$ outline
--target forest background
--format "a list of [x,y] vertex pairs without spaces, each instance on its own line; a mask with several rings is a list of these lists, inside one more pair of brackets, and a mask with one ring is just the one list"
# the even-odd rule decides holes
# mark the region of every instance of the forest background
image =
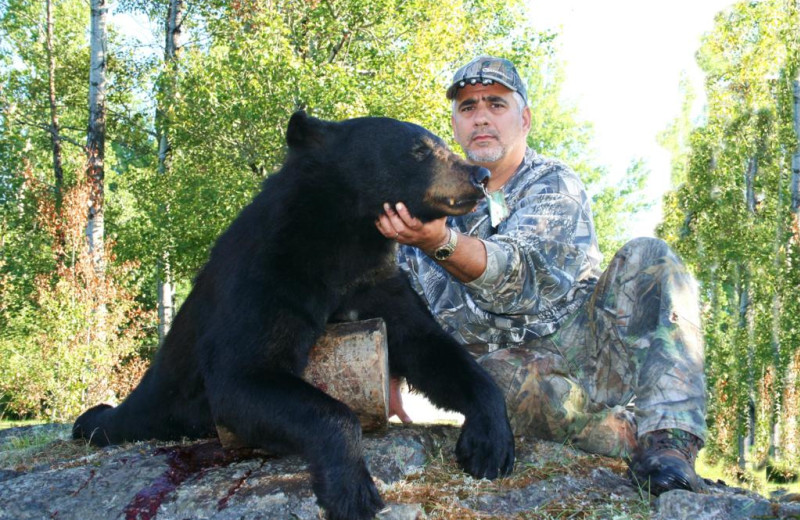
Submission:
[[[147,18],[164,47],[153,53],[119,30],[104,0],[0,0],[0,417],[69,421],[90,403],[120,400],[138,381],[215,239],[283,160],[285,123],[292,112],[304,107],[317,117],[336,119],[367,115],[390,116],[418,123],[449,139],[449,108],[442,94],[453,68],[481,52],[502,55],[514,60],[529,86],[533,125],[528,144],[541,153],[561,159],[578,171],[590,190],[602,252],[609,258],[628,237],[628,227],[653,201],[644,191],[649,165],[634,159],[623,178],[612,177],[592,152],[593,130],[562,97],[563,71],[558,32],[532,29],[523,0],[197,0],[122,0],[114,11]],[[696,52],[704,78],[705,111],[698,117],[690,110],[697,94],[684,82],[685,105],[658,139],[672,154],[671,190],[663,199],[663,218],[656,233],[680,253],[700,282],[706,339],[710,434],[706,452],[733,465],[800,465],[800,261],[798,121],[799,8],[795,0],[740,1],[717,15]]]

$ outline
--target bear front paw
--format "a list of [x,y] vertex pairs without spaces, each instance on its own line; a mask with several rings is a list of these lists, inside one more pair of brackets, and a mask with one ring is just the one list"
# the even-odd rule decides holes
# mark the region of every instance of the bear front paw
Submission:
[[315,490],[321,507],[326,510],[326,519],[331,520],[373,520],[379,511],[384,508],[384,504],[368,471],[363,467],[356,478],[351,478],[348,474],[329,475],[326,482],[319,488]]
[[114,408],[107,404],[100,404],[91,408],[79,416],[74,423],[72,431],[72,438],[76,440],[83,439],[88,440],[93,444],[100,446],[108,445],[110,442],[103,429],[102,417],[109,410]]
[[493,421],[487,418],[478,420],[466,420],[456,446],[456,454],[457,460],[462,469],[474,477],[494,479],[500,476],[507,476],[513,471],[515,455],[514,437],[508,420],[503,416],[502,420]]

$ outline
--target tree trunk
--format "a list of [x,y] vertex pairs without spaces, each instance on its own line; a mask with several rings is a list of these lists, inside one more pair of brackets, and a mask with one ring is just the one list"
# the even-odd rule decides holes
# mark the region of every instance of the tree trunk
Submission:
[[[158,175],[168,175],[171,170],[172,145],[171,140],[169,115],[176,99],[177,89],[178,59],[181,48],[181,40],[185,6],[183,0],[170,0],[165,26],[166,31],[164,61],[164,76],[161,85],[160,101],[156,111],[156,119],[155,124],[159,135],[158,164]],[[174,295],[175,291],[169,254],[171,248],[169,244],[162,253],[159,259],[157,285],[159,324],[158,328],[159,338],[162,342],[168,332],[174,315]],[[161,209],[165,214],[169,214],[169,204],[165,204]]]
[[754,340],[754,334],[753,311],[751,303],[750,286],[750,276],[748,267],[740,264],[738,289],[739,297],[739,316],[738,325],[740,338],[744,330],[744,340],[747,355],[739,359],[740,366],[744,365],[740,372],[745,378],[746,392],[745,413],[739,415],[740,419],[738,444],[739,448],[739,466],[744,469],[754,440],[755,425],[754,408],[755,385],[753,372]]
[[792,196],[791,201],[792,223],[792,240],[796,243],[800,243],[800,81],[795,80],[793,84],[794,98],[794,128],[796,139],[796,145],[794,153],[792,157],[792,171],[791,190]]
[[56,217],[60,221],[56,223],[56,254],[59,264],[63,263],[66,252],[66,242],[64,230],[61,221],[62,202],[64,186],[60,131],[56,101],[55,82],[55,58],[53,49],[54,29],[54,23],[52,9],[52,0],[46,0],[46,41],[48,64],[49,97],[50,113],[50,133],[52,148],[54,179],[54,190]]
[[758,161],[756,157],[750,157],[745,175],[746,197],[747,210],[751,215],[755,215],[756,205],[755,190],[754,186],[758,168]]
[[[781,459],[781,427],[783,419],[782,408],[782,401],[784,377],[781,358],[781,336],[782,292],[776,289],[773,293],[771,324],[771,343],[775,381],[775,403],[771,411],[770,424],[772,425],[770,438],[769,455],[777,459]],[[775,235],[773,247],[773,268],[776,277],[780,277],[784,260],[783,253],[784,229],[782,216],[784,199],[783,188],[784,168],[785,164],[782,158],[779,170],[778,182],[777,213],[780,217],[776,219]]]
[[159,341],[162,342],[169,331],[174,315],[174,282],[169,261],[168,252],[164,252],[157,266],[158,327]]
[[[747,404],[746,422],[740,430],[740,436],[743,429],[746,433],[746,438],[739,441],[740,451],[739,464],[743,469],[750,451],[754,443],[756,425],[755,420],[755,402],[756,396],[754,371],[755,355],[755,319],[751,301],[751,271],[748,264],[741,264],[740,269],[740,281],[739,288],[740,292],[739,309],[739,329],[746,332],[746,357],[741,361],[745,363]],[[755,191],[754,187],[756,177],[758,173],[758,159],[753,155],[748,162],[745,173],[746,203],[750,221],[754,221],[756,208]]]
[[[91,0],[91,8],[89,94],[89,113],[86,150],[87,154],[87,180],[89,188],[88,216],[86,230],[90,259],[97,280],[90,287],[98,288],[104,279],[106,270],[104,240],[104,168],[106,75],[107,59],[106,61],[107,39],[106,19],[108,10],[105,0]],[[94,310],[95,322],[87,331],[87,342],[97,349],[104,349],[107,342],[107,302],[99,296]],[[87,368],[91,366],[87,359]]]
[[87,235],[89,242],[89,249],[96,272],[101,276],[105,271],[104,248],[104,167],[106,74],[107,60],[106,61],[107,35],[106,20],[108,9],[105,0],[91,0],[89,114],[87,144],[87,176],[90,187],[90,194],[88,214]]

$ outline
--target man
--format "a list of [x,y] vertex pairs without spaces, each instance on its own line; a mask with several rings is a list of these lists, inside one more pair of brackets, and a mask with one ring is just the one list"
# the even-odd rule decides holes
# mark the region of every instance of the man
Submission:
[[[587,195],[576,173],[561,163],[540,156],[526,145],[531,119],[526,89],[513,64],[503,59],[482,55],[457,70],[446,96],[452,101],[452,129],[468,159],[491,170],[486,199],[469,215],[421,223],[401,204],[388,206],[376,225],[382,234],[399,242],[398,263],[443,327],[470,350],[504,390],[514,433],[570,443],[591,452],[628,458],[631,477],[654,494],[677,488],[699,491],[703,485],[693,467],[705,435],[705,391],[703,349],[695,282],[663,240],[635,239],[617,253],[604,273],[598,267],[601,261]],[[407,420],[401,403],[394,399],[392,409]]]

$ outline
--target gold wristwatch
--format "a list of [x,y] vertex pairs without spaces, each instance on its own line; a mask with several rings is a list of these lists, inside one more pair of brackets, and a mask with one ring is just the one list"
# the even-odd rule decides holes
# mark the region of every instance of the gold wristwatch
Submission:
[[449,238],[447,242],[434,250],[431,256],[438,261],[442,261],[448,259],[453,253],[455,251],[458,239],[458,233],[448,227],[449,233]]

